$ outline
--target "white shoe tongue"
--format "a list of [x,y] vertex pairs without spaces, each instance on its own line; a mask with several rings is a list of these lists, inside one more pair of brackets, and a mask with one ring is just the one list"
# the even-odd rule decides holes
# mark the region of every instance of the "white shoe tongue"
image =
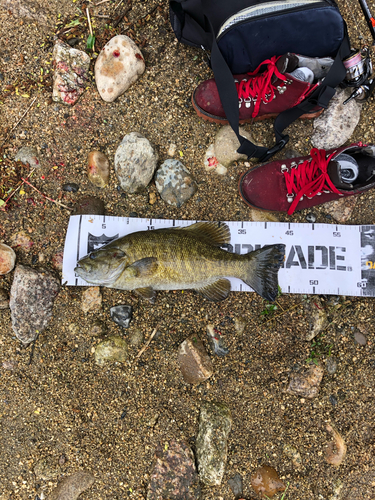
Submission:
[[340,153],[334,160],[339,164],[339,169],[341,177],[341,180],[345,183],[351,184],[357,179],[359,172],[358,164],[351,156],[344,153]]

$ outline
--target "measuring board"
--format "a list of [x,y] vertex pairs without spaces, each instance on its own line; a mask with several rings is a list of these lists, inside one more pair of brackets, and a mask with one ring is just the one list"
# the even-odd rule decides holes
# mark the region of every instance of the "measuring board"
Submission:
[[[283,293],[342,295],[375,297],[375,225],[366,226],[298,223],[225,221],[231,232],[231,243],[221,247],[231,252],[244,253],[255,250],[265,245],[281,243],[286,245],[286,255],[284,263],[279,272],[279,283]],[[198,221],[80,215],[70,217],[65,243],[63,263],[63,284],[75,286],[91,286],[75,274],[74,269],[78,260],[89,253],[114,240],[135,231],[152,230],[162,228],[188,226]],[[239,279],[230,278],[233,291],[253,291]]]

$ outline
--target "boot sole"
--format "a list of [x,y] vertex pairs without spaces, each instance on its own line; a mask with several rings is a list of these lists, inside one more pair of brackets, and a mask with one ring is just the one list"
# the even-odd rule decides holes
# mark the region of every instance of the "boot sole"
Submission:
[[[192,96],[192,104],[194,109],[199,117],[203,118],[205,120],[213,123],[220,124],[224,125],[229,123],[227,119],[218,117],[210,114],[206,112],[201,108],[197,105],[194,99],[194,93]],[[245,119],[239,120],[239,124],[243,124],[248,123],[254,121],[261,121],[266,119],[278,117],[279,113],[270,113],[272,114],[267,114],[253,118],[252,117]],[[322,109],[313,113],[307,113],[300,116],[299,119],[311,119],[315,118],[319,116],[323,113],[324,109]]]

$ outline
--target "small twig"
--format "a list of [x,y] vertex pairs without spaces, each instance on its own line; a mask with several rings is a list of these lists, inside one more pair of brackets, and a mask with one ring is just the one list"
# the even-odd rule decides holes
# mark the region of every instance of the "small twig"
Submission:
[[[4,202],[3,206],[1,206],[1,210],[5,211],[5,208],[8,202],[16,193],[23,185],[26,182],[24,181],[20,181],[19,185],[13,190]],[[29,173],[27,177],[28,178],[30,178],[31,174],[34,172],[35,168],[33,168]]]
[[150,344],[157,331],[157,326],[153,331],[150,337],[144,347],[140,350],[135,359],[138,359],[148,347]]
[[101,1],[93,5],[96,7],[104,3],[111,1],[112,0],[101,0]]
[[120,0],[120,1],[114,9],[115,12],[119,6],[123,3],[123,0]]
[[108,15],[93,14],[94,17],[109,19],[112,17]]
[[86,7],[86,13],[89,26],[90,35],[93,36],[93,32],[92,28],[91,23],[90,15],[88,7]]
[[262,324],[265,324],[271,321],[276,319],[277,318],[282,316],[291,310],[301,305],[302,304],[295,304],[295,305],[286,310],[285,310],[280,314],[271,318]]
[[11,134],[23,119],[31,108],[38,96],[36,96],[31,103],[24,113],[21,117],[8,134],[7,136],[1,145],[2,146],[6,143]]
[[59,205],[69,210],[73,210],[73,208],[67,206],[58,201],[53,199],[49,197],[44,194],[34,186],[25,179],[22,178],[23,181],[32,188],[40,194],[45,198],[50,201]]

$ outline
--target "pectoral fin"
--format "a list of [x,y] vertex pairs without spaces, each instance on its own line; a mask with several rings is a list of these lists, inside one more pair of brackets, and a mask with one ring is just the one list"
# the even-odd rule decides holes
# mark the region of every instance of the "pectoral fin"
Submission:
[[137,295],[153,304],[155,303],[156,297],[156,292],[150,287],[145,287],[143,288],[138,288],[133,290]]
[[209,285],[195,290],[203,295],[207,299],[213,301],[220,301],[225,299],[228,295],[231,289],[231,284],[229,280],[222,278],[224,279],[219,279],[215,282]]
[[135,262],[126,268],[125,274],[132,277],[147,277],[152,275],[156,272],[158,265],[156,257],[148,257],[139,260]]

